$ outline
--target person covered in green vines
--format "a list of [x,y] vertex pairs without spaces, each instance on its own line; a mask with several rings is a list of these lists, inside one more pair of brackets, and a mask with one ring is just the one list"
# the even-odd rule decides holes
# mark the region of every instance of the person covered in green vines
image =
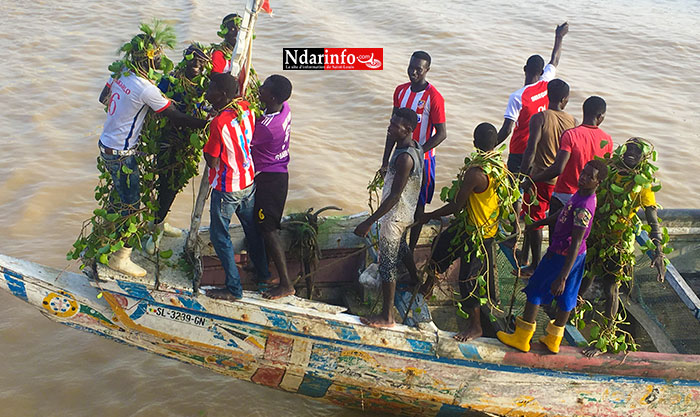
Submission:
[[583,274],[586,255],[586,240],[590,232],[596,209],[596,189],[607,174],[607,166],[601,159],[594,159],[585,165],[578,179],[578,189],[563,208],[545,219],[528,225],[529,229],[556,221],[547,252],[537,267],[523,291],[528,296],[523,316],[516,318],[516,327],[514,333],[497,332],[498,339],[505,344],[527,353],[530,349],[530,342],[536,327],[536,316],[540,305],[551,303],[554,298],[557,302],[556,317],[548,324],[545,335],[539,339],[552,353],[558,353],[565,326],[571,311],[575,308]]
[[[177,237],[181,235],[181,231],[169,225],[165,220],[176,196],[192,177],[196,176],[201,155],[201,144],[207,140],[202,129],[181,128],[167,121],[158,138],[159,151],[156,157],[156,168],[158,176],[156,184],[158,207],[154,222],[155,233],[150,236],[145,246],[146,253],[153,254],[162,235]],[[206,118],[206,113],[203,107],[204,95],[208,81],[207,74],[211,61],[203,46],[193,43],[183,51],[183,59],[170,74],[161,78],[158,87],[173,103],[178,110],[191,116]],[[193,134],[200,138],[196,142],[190,138]]]
[[223,41],[219,44],[214,46],[214,50],[212,54],[212,73],[232,73],[233,76],[238,76],[239,68],[234,68],[235,64],[232,60],[232,54],[235,48],[242,18],[237,13],[231,13],[224,17],[220,27],[219,36],[223,37]]
[[360,318],[363,323],[373,327],[390,327],[394,326],[393,311],[398,267],[401,262],[405,265],[414,283],[419,283],[412,252],[406,242],[406,235],[414,219],[415,208],[419,198],[423,177],[423,167],[424,153],[420,144],[412,139],[418,122],[418,115],[409,108],[402,107],[393,112],[387,132],[388,137],[396,146],[388,163],[382,195],[382,202],[374,213],[356,227],[354,233],[361,237],[367,236],[372,225],[379,220],[379,276],[382,282],[383,304],[381,315]]
[[[616,319],[619,306],[619,291],[621,284],[631,280],[635,263],[634,246],[635,237],[642,229],[637,213],[643,207],[648,227],[649,235],[655,247],[654,251],[655,255],[651,265],[657,272],[657,280],[662,281],[665,274],[664,245],[669,239],[663,236],[658,220],[655,193],[661,186],[653,186],[656,168],[648,161],[654,152],[652,146],[643,139],[634,137],[630,139],[613,153],[609,161],[609,172],[607,177],[601,184],[598,202],[597,216],[593,223],[590,248],[586,262],[586,274],[578,294],[584,297],[595,279],[601,279],[605,301],[604,317],[610,324]],[[598,349],[594,345],[583,353],[590,356],[597,353]]]
[[503,179],[503,173],[506,169],[499,153],[494,151],[497,139],[497,130],[491,123],[481,123],[475,129],[473,134],[476,151],[473,160],[482,159],[483,164],[477,163],[463,171],[458,178],[458,187],[446,205],[434,211],[421,215],[417,221],[423,225],[430,220],[454,214],[454,218],[446,229],[435,240],[430,262],[430,270],[425,282],[419,290],[428,297],[434,285],[437,273],[444,273],[456,259],[461,259],[459,274],[460,303],[464,306],[468,317],[467,329],[457,334],[454,338],[460,341],[466,341],[482,336],[483,332],[480,314],[481,296],[495,297],[495,266],[494,239],[497,233],[498,224],[499,200],[497,190]]
[[[101,158],[113,182],[113,189],[118,196],[118,201],[114,199],[114,193],[110,192],[111,202],[107,208],[108,212],[121,212],[122,219],[116,221],[122,229],[126,229],[128,217],[138,213],[140,200],[140,176],[136,153],[144,120],[149,109],[161,114],[177,124],[194,128],[203,128],[207,122],[184,114],[171,105],[171,101],[161,93],[154,83],[158,78],[163,64],[170,63],[162,52],[165,47],[172,48],[175,42],[175,36],[171,27],[157,22],[153,28],[145,24],[141,26],[142,33],[135,36],[119,50],[124,52],[124,58],[109,67],[114,73],[100,95],[99,100],[107,106],[106,110],[107,116],[99,142]],[[131,261],[130,256],[134,244],[133,239],[126,238],[126,234],[134,236],[132,231],[123,231],[121,240],[111,247],[115,249],[108,261],[109,267],[124,274],[136,276],[144,276],[146,271]]]

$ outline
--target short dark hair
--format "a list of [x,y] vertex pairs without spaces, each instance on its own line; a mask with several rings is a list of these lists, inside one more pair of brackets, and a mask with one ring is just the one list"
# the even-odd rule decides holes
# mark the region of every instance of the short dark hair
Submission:
[[266,79],[265,82],[269,82],[271,86],[271,93],[277,100],[280,103],[287,101],[291,95],[292,89],[292,85],[289,79],[281,75],[277,74],[273,74]]
[[[240,18],[240,16],[236,13],[231,13],[227,15],[222,19],[222,25],[227,25],[227,23],[228,23],[235,20],[236,18]],[[237,27],[239,26],[237,25],[236,25]]]
[[598,96],[592,96],[587,98],[583,104],[583,113],[584,117],[591,116],[596,117],[605,113],[606,111],[606,103],[604,99]]
[[431,64],[431,57],[427,52],[418,50],[420,51],[415,51],[411,56],[412,60],[414,58],[427,61],[428,66],[432,65]]
[[395,111],[394,115],[408,122],[409,126],[411,130],[415,130],[418,121],[416,112],[411,109],[403,107],[405,108],[400,108]]
[[590,166],[597,170],[597,174],[596,178],[598,182],[602,182],[606,178],[608,174],[608,167],[606,161],[602,159],[593,159],[586,164]]
[[570,88],[568,84],[564,81],[558,78],[550,81],[547,86],[548,96],[550,101],[561,102],[564,98],[568,96],[570,92]]
[[483,151],[490,151],[494,149],[496,145],[498,133],[494,125],[484,122],[475,127],[473,134],[474,138],[474,143],[477,148]]
[[239,89],[238,82],[237,78],[229,73],[212,73],[210,77],[210,84],[215,86],[215,88],[221,90],[228,99],[233,99],[238,95]]
[[544,59],[539,55],[533,55],[528,58],[525,67],[525,71],[529,74],[537,74],[537,75],[541,74],[544,68]]

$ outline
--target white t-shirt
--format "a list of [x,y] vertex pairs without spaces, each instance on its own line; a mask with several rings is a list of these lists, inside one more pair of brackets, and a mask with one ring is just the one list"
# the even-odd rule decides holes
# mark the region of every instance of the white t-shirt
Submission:
[[103,146],[118,150],[126,150],[135,147],[138,143],[139,136],[143,125],[144,119],[148,110],[147,106],[157,112],[165,110],[171,103],[161,92],[157,87],[148,80],[128,72],[117,79],[113,78],[106,84],[110,87],[110,95],[106,119],[100,141]]

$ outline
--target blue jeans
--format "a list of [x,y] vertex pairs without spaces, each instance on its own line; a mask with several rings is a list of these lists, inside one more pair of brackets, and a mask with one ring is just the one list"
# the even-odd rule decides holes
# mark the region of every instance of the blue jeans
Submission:
[[[101,152],[101,158],[103,159],[105,166],[112,178],[114,188],[117,192],[120,202],[115,202],[111,197],[110,200],[114,208],[110,211],[115,211],[120,210],[122,216],[127,216],[135,212],[139,209],[140,197],[140,179],[138,166],[135,155],[127,156],[123,156],[107,154]],[[126,174],[122,170],[123,165],[132,170],[131,174]]]
[[235,263],[234,250],[229,233],[229,227],[232,216],[236,214],[243,228],[247,241],[249,255],[254,265],[259,279],[267,280],[270,276],[263,238],[256,225],[254,206],[255,198],[255,186],[253,185],[243,190],[234,192],[224,192],[214,189],[211,196],[210,215],[210,239],[225,271],[226,277],[226,286],[234,296],[242,297],[242,289],[239,272]]

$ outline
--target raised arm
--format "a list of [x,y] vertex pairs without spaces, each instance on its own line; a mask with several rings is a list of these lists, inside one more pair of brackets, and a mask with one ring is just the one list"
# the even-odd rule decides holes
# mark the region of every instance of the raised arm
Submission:
[[563,24],[557,26],[555,33],[555,40],[549,64],[557,67],[559,63],[561,52],[562,41],[564,36],[568,33],[568,22],[564,22]]
[[447,134],[446,131],[446,124],[444,123],[434,124],[435,134],[427,140],[423,146],[423,151],[426,152],[438,146],[441,142],[445,140]]
[[354,233],[359,236],[366,236],[372,224],[378,220],[397,204],[406,185],[411,171],[413,168],[413,159],[405,153],[398,156],[396,160],[396,172],[389,195],[383,200],[375,212],[364,221],[357,226]]

